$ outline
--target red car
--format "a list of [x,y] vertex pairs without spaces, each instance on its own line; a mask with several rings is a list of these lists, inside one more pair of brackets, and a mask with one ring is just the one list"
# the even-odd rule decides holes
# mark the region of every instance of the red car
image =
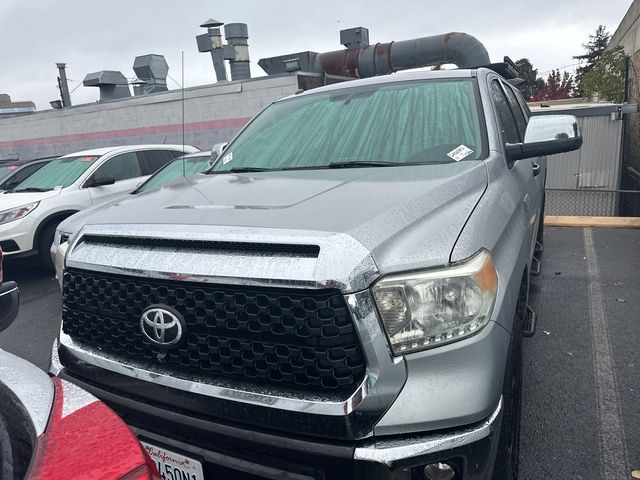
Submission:
[[[134,435],[118,416],[104,404],[85,391],[66,381],[50,377],[35,366],[0,349],[0,480],[50,480],[67,478],[93,480],[160,480],[159,475],[154,464]],[[8,327],[17,315],[19,299],[18,288],[15,282],[2,282],[2,255],[0,250],[0,332]]]

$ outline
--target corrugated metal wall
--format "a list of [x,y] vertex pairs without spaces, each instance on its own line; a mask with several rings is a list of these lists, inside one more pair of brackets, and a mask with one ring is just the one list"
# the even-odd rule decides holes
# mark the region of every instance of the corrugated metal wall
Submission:
[[[546,186],[549,190],[547,194],[546,215],[617,215],[617,197],[612,194],[600,198],[599,202],[589,202],[587,191],[600,190],[616,190],[620,188],[622,131],[623,121],[612,118],[611,114],[599,114],[590,115],[584,111],[577,118],[583,137],[583,146],[577,151],[549,156]],[[577,108],[575,112],[565,111],[553,110],[537,111],[533,114],[578,114]],[[553,189],[567,189],[576,191],[553,191]]]

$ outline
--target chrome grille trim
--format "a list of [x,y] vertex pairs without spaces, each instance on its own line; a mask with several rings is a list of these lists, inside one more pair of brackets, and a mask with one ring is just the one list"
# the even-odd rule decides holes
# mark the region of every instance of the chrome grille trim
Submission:
[[[339,288],[344,294],[366,289],[380,274],[369,252],[364,246],[347,234],[310,231],[193,225],[91,225],[83,228],[73,239],[66,258],[66,266],[80,269],[161,279],[206,283],[235,284],[259,286],[285,286],[301,288]],[[118,237],[152,239],[169,238],[173,240],[249,243],[283,245],[317,245],[320,249],[318,258],[270,252],[264,255],[254,252],[242,254],[203,249],[192,249],[182,250],[173,248],[127,245],[119,245],[112,240]],[[98,237],[109,237],[108,241],[97,243]],[[82,241],[84,236],[90,236],[91,243]]]
[[406,371],[404,360],[391,357],[384,334],[381,329],[369,291],[359,293],[346,296],[346,300],[351,312],[356,329],[359,334],[367,363],[367,371],[363,380],[350,397],[342,401],[333,401],[320,395],[308,395],[303,398],[279,396],[269,389],[247,391],[227,385],[208,384],[204,378],[194,381],[176,377],[159,369],[144,369],[128,360],[108,357],[98,350],[88,348],[79,344],[61,330],[58,345],[79,360],[106,370],[133,378],[197,394],[253,405],[334,417],[348,416],[356,411],[381,416],[396,398],[406,379]]

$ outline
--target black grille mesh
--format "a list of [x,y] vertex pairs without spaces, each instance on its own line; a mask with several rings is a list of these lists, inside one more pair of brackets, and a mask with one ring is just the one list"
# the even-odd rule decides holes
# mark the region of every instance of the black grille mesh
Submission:
[[[241,380],[302,391],[345,393],[353,391],[364,375],[365,363],[361,348],[343,297],[337,289],[311,290],[199,284],[121,276],[77,270],[66,270],[63,281],[63,331],[80,343],[147,365],[158,364],[181,373]],[[184,317],[186,340],[174,348],[165,349],[151,344],[142,334],[139,324],[142,313],[149,305],[169,305]]]

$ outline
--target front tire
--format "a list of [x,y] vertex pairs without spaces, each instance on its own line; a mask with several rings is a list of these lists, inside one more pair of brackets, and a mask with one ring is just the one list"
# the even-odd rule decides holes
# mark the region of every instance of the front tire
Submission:
[[45,226],[39,236],[38,241],[38,251],[40,268],[47,273],[53,273],[55,268],[51,255],[50,250],[54,240],[55,233],[58,223],[53,222]]
[[517,480],[519,471],[519,455],[521,412],[522,386],[522,357],[523,323],[526,311],[528,292],[528,284],[523,280],[520,290],[519,299],[511,334],[511,338],[503,383],[503,407],[501,427],[499,434],[499,442],[493,476],[493,480]]

